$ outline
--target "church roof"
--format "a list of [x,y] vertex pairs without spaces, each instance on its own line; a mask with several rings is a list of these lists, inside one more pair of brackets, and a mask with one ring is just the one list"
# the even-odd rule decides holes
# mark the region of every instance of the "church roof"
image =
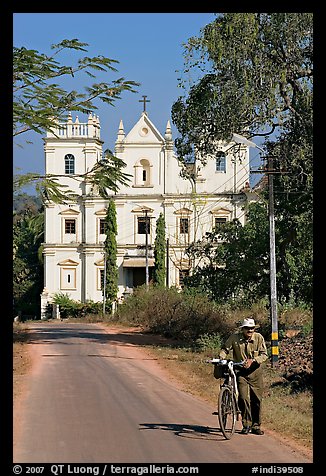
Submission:
[[141,116],[137,122],[126,136],[123,141],[125,143],[142,143],[146,144],[147,143],[164,142],[164,138],[149,118],[146,112],[142,112]]

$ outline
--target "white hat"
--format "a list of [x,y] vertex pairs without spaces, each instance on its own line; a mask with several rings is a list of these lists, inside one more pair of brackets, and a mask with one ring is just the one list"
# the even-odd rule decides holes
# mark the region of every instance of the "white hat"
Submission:
[[240,326],[240,328],[245,327],[253,327],[255,328],[260,326],[256,325],[254,319],[250,318],[245,318]]

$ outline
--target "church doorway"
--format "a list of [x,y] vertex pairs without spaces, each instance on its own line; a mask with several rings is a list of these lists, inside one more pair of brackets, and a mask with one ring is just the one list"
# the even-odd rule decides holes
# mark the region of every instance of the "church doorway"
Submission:
[[146,280],[146,272],[145,274],[146,269],[144,268],[133,268],[132,273],[132,277],[133,287],[137,287],[142,285],[145,284]]
[[[125,268],[125,282],[127,287],[134,288],[146,284],[146,268],[144,267],[127,267],[129,268]],[[154,267],[150,266],[149,269],[149,282],[151,282],[153,278]]]

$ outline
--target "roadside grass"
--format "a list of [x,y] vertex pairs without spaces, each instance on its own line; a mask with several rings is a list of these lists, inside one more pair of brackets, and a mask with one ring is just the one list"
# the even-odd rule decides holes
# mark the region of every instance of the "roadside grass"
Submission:
[[31,366],[31,359],[28,352],[26,344],[28,343],[29,336],[28,335],[28,330],[24,324],[18,323],[14,323],[13,328],[13,396],[14,400],[20,393],[22,384],[24,380],[25,376],[27,372]]

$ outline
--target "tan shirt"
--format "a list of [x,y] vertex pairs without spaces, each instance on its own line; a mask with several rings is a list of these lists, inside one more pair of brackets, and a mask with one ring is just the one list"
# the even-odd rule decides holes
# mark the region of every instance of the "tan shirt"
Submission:
[[253,333],[252,337],[248,340],[244,338],[242,331],[241,331],[230,336],[225,343],[220,353],[220,359],[230,359],[236,362],[239,362],[246,359],[253,359],[259,364],[263,363],[268,357],[267,350],[264,338],[260,333],[256,332]]

